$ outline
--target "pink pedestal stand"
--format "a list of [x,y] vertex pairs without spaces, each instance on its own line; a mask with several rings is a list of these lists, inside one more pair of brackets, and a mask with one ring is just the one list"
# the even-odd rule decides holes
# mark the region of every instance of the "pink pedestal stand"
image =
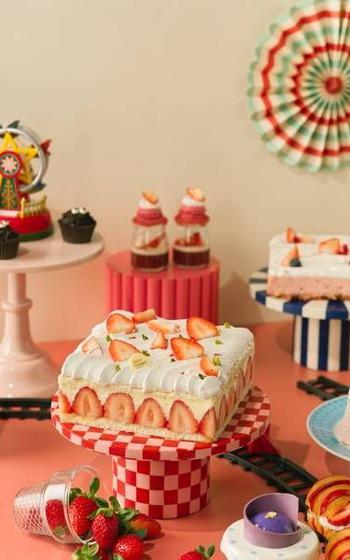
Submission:
[[254,388],[240,404],[229,425],[220,439],[214,443],[198,443],[186,441],[167,440],[157,437],[149,437],[123,432],[118,433],[103,429],[59,422],[57,396],[53,402],[52,420],[59,433],[75,444],[112,457],[113,490],[122,506],[135,508],[144,513],[159,519],[182,517],[200,511],[208,502],[210,456],[235,450],[247,445],[264,434],[269,424],[270,410],[270,400],[258,388]]
[[130,265],[130,251],[124,251],[108,257],[106,261],[106,280],[107,308],[108,312],[117,309],[124,309],[135,313],[148,308],[154,308],[159,316],[169,319],[180,319],[192,316],[200,316],[218,324],[218,306],[219,274],[220,266],[218,260],[212,259],[208,268],[200,269],[184,269],[171,267],[165,271],[152,273],[139,271]]
[[16,397],[50,397],[57,389],[57,369],[47,354],[43,352],[36,346],[31,337],[29,319],[29,310],[32,306],[32,301],[26,297],[26,274],[34,272],[42,272],[69,267],[91,260],[102,252],[104,245],[102,238],[97,233],[90,244],[77,245],[64,243],[58,231],[54,236],[37,241],[28,242],[20,246],[17,257],[9,260],[0,260],[0,273],[7,273],[7,291],[5,299],[1,304],[5,314],[5,320],[3,337],[0,344],[0,396],[9,398]]

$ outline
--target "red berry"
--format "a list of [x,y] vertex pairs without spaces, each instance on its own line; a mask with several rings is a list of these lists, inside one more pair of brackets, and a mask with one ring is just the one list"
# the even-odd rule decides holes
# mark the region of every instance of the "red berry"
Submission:
[[69,512],[70,522],[73,528],[77,535],[83,536],[91,530],[92,520],[87,517],[96,511],[98,507],[96,504],[94,499],[82,495],[75,497],[71,504],[70,503]]
[[144,554],[144,545],[141,539],[135,535],[129,534],[119,537],[115,542],[113,548],[113,553],[121,556],[125,560],[141,560]]
[[204,560],[205,557],[200,553],[196,551],[191,551],[187,553],[186,553],[180,557],[180,560]]
[[66,523],[63,506],[62,502],[58,499],[54,499],[48,501],[46,505],[45,510],[47,522],[50,528],[57,537],[65,533]]
[[119,521],[115,513],[110,516],[105,515],[102,513],[100,513],[93,519],[91,528],[94,541],[98,544],[100,549],[107,550],[111,549],[119,530]]
[[129,521],[130,527],[135,531],[142,531],[142,530],[146,532],[145,537],[146,538],[152,539],[156,538],[160,535],[161,531],[161,525],[155,520],[144,514],[138,514]]

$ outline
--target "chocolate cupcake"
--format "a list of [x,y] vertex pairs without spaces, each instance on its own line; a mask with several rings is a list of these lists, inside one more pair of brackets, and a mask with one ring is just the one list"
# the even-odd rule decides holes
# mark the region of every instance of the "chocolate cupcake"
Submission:
[[63,240],[69,243],[86,243],[90,242],[96,224],[95,220],[85,208],[81,207],[82,208],[73,208],[63,213],[62,217],[58,221],[62,234]]
[[7,221],[0,221],[0,259],[8,259],[15,258],[17,255],[19,244],[19,235],[12,229]]

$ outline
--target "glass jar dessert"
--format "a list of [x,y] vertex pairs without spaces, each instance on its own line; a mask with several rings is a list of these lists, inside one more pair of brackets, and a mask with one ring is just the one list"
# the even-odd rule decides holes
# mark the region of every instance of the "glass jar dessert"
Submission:
[[210,218],[206,215],[205,202],[205,198],[201,189],[195,188],[188,188],[186,196],[182,200],[180,210],[175,219],[178,225],[178,232],[173,247],[173,262],[177,267],[188,268],[197,268],[209,266],[210,258],[210,245],[207,224]]
[[131,262],[132,266],[140,270],[147,271],[160,271],[167,268],[169,260],[169,252],[168,241],[165,227],[167,220],[162,213],[157,196],[148,191],[142,192],[142,197],[139,202],[137,213],[133,220],[135,227],[132,241],[131,254]]

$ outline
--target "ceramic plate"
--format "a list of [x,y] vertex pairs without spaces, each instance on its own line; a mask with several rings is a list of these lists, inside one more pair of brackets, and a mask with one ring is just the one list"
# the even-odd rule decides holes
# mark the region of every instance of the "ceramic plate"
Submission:
[[344,415],[347,401],[347,396],[342,396],[337,398],[327,401],[319,406],[311,412],[307,420],[307,428],[310,435],[315,442],[327,451],[343,460],[350,461],[350,448],[343,445],[334,437],[334,428]]

